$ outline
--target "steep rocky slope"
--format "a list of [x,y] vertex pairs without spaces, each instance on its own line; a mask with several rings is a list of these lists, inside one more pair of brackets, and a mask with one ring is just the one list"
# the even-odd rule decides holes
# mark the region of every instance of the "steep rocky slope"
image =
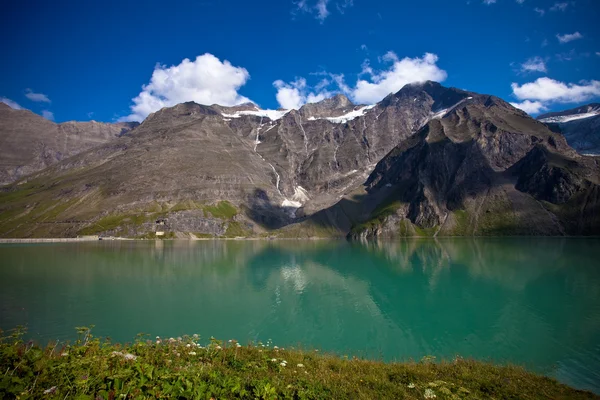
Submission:
[[[340,96],[294,110],[264,111],[249,103],[235,107],[207,106],[187,103],[163,109],[151,115],[130,134],[65,160],[4,189],[5,193],[0,200],[0,232],[6,236],[74,235],[78,233],[120,234],[137,236],[153,232],[157,218],[168,219],[170,224],[160,229],[177,232],[193,232],[200,235],[256,235],[288,224],[336,203],[345,194],[361,187],[374,165],[388,152],[441,110],[470,97],[469,93],[429,83],[408,86],[374,106],[353,105],[346,97]],[[210,212],[209,207],[220,205],[231,211],[225,214]]]
[[[355,105],[342,95],[294,110],[262,110],[250,103],[234,107],[208,106],[188,102],[152,113],[140,126],[125,135],[64,160],[4,188],[0,196],[0,235],[16,237],[94,234],[153,237],[156,230],[180,237],[199,236],[284,236],[345,235],[352,229],[356,237],[395,236],[401,228],[401,235],[466,234],[554,234],[595,232],[598,168],[594,161],[577,155],[559,135],[499,99],[426,82],[409,85],[372,106]],[[572,203],[582,207],[576,223],[569,225],[565,221],[573,216]]]
[[357,238],[451,235],[587,235],[600,233],[600,166],[597,159],[579,155],[569,147],[563,137],[551,131],[541,124],[496,97],[476,95],[439,119],[431,121],[413,136],[396,147],[378,164],[366,183],[367,195],[358,202],[370,210],[369,219],[354,224],[351,236]]
[[569,144],[581,154],[594,155],[600,155],[600,103],[593,103],[591,104],[568,110],[540,115],[537,119],[546,124],[552,130],[565,136]]
[[61,160],[91,148],[105,143],[133,129],[138,124],[134,123],[101,123],[93,121],[87,122],[68,122],[57,124],[27,110],[15,110],[0,101],[0,185],[11,183],[22,177],[41,170]]

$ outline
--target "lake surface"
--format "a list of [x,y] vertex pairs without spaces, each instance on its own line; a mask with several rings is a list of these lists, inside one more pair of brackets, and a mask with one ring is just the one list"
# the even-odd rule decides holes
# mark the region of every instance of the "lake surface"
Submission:
[[0,329],[10,329],[20,324],[28,326],[30,336],[42,341],[75,338],[75,326],[94,324],[95,336],[108,336],[117,341],[131,341],[140,332],[167,337],[198,333],[207,340],[211,335],[223,340],[234,338],[242,342],[271,340],[280,347],[298,346],[386,360],[418,360],[427,355],[450,360],[456,355],[492,361],[517,363],[576,387],[600,392],[600,239],[519,238],[515,239],[456,239],[420,240],[363,245],[337,241],[132,241],[42,244],[0,244]]

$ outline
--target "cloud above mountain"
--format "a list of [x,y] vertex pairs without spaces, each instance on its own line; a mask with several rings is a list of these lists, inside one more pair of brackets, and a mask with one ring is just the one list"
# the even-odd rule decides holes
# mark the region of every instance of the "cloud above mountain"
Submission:
[[320,101],[333,95],[334,93],[324,90],[321,85],[316,85],[314,92],[307,86],[306,79],[302,78],[297,78],[294,82],[286,83],[281,80],[277,80],[273,84],[277,90],[276,98],[281,107],[287,109],[298,109],[303,105],[307,103],[314,103]]
[[27,88],[25,92],[25,97],[32,101],[36,102],[40,102],[51,103],[51,102],[47,95],[41,93],[37,93],[35,92],[31,89]]
[[400,59],[392,52],[388,52],[384,58],[393,64],[387,69],[379,72],[370,70],[364,70],[370,78],[366,79],[359,79],[350,94],[353,100],[358,103],[364,103],[371,104],[377,102],[390,93],[398,91],[405,85],[409,83],[430,80],[440,82],[444,81],[447,77],[447,72],[437,67],[438,56],[431,53],[425,53],[423,57],[419,58],[411,58],[407,57]]
[[[447,73],[437,65],[438,56],[431,53],[426,53],[421,57],[405,57],[401,59],[393,52],[388,52],[380,59],[387,67],[380,70],[375,70],[367,59],[363,64],[356,83],[352,86],[345,82],[344,75],[325,72],[315,74],[328,77],[312,88],[308,86],[304,78],[298,78],[294,81],[287,83],[280,80],[275,81],[274,85],[278,90],[276,97],[281,107],[286,108],[300,108],[303,104],[321,100],[335,93],[343,93],[359,104],[373,104],[379,101],[389,94],[396,92],[408,83],[419,82],[430,80],[440,82],[444,81],[447,77]],[[333,89],[328,85],[334,85]]]
[[156,65],[149,83],[143,86],[141,92],[132,100],[134,104],[130,108],[132,113],[118,120],[123,121],[142,121],[151,113],[168,106],[172,106],[183,102],[190,101],[205,105],[218,104],[228,106],[237,105],[250,100],[237,92],[251,77],[245,68],[233,66],[228,60],[221,61],[214,55],[207,53],[197,57],[194,61],[186,58],[179,64],[168,67],[160,64]]
[[523,102],[510,104],[531,114],[536,114],[547,109],[553,104],[575,103],[587,101],[595,97],[600,96],[600,81],[595,80],[589,81],[582,81],[577,84],[573,83],[565,83],[546,77],[542,77],[534,81],[520,85],[516,83],[512,83],[511,87],[514,96]]
[[10,107],[17,110],[24,109],[18,103],[8,98],[4,97],[0,97],[0,102],[4,103]]

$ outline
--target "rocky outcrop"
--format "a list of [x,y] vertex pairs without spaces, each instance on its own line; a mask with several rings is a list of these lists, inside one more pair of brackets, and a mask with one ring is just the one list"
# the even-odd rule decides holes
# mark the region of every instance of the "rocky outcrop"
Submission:
[[27,110],[15,110],[0,101],[0,185],[8,184],[28,175],[41,170],[73,155],[108,142],[132,130],[138,123],[102,123],[94,121],[86,122],[68,122],[57,124]]
[[595,160],[580,156],[567,146],[564,139],[499,99],[485,96],[475,96],[438,120],[431,121],[416,134],[392,150],[377,166],[365,184],[369,193],[364,203],[377,196],[380,200],[373,202],[370,217],[354,225],[350,236],[357,239],[381,237],[454,235],[529,235],[600,234],[600,203],[597,198],[600,170]]

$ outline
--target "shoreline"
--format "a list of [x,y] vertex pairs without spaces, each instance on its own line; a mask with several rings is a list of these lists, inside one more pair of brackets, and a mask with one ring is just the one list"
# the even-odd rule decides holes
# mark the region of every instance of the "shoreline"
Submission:
[[[181,242],[186,241],[190,242],[199,241],[271,241],[294,240],[312,241],[319,240],[348,240],[343,237],[243,237],[228,238],[224,237],[204,238],[197,237],[185,239],[181,238],[159,239],[146,239],[115,237],[101,239],[95,238],[0,238],[0,244],[25,243],[62,243],[75,242],[130,241],[176,241]],[[483,239],[516,238],[546,238],[565,239],[569,238],[588,239],[598,239],[600,236],[443,236],[433,237],[414,236],[410,237],[386,238],[365,241],[370,243],[422,239],[432,239],[436,240],[443,239]],[[352,242],[363,242],[360,239]]]

